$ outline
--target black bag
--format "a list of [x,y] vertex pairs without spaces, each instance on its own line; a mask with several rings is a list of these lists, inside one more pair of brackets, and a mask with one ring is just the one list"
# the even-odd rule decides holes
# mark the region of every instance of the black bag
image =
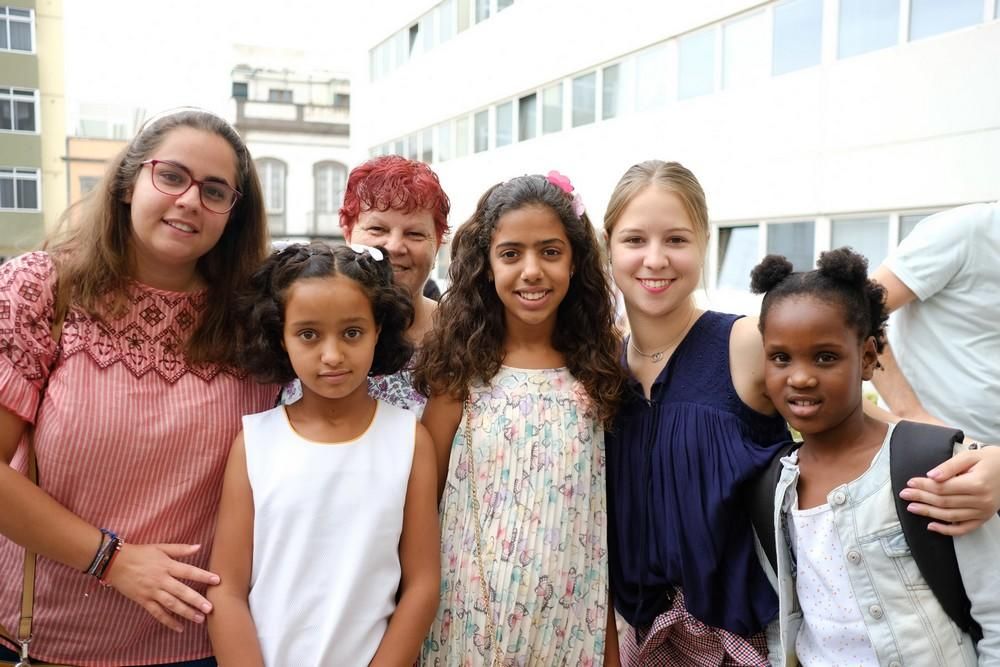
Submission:
[[[961,578],[952,537],[927,530],[930,519],[906,511],[907,502],[898,497],[910,478],[925,476],[926,472],[952,457],[955,444],[964,440],[963,431],[924,423],[901,421],[894,428],[890,441],[890,477],[897,515],[910,550],[919,570],[942,607],[953,621],[977,643],[982,637],[982,631],[971,615],[971,605]],[[772,568],[776,573],[776,533],[774,525],[775,491],[782,469],[780,459],[796,450],[802,443],[789,443],[781,448],[768,467],[750,482],[750,516],[755,531]]]

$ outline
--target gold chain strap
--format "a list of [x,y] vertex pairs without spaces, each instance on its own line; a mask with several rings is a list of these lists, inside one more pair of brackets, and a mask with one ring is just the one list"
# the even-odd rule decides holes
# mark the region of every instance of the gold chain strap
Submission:
[[502,661],[500,645],[496,635],[496,629],[493,617],[488,585],[483,564],[481,525],[481,513],[472,441],[472,405],[470,394],[465,401],[465,427],[464,436],[468,460],[469,476],[471,487],[471,496],[474,521],[475,542],[474,551],[480,579],[481,594],[486,620],[485,634],[494,650],[494,667],[501,667]]

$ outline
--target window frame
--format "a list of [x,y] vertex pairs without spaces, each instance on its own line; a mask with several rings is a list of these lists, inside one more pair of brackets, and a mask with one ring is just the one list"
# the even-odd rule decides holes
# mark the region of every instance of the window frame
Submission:
[[[40,93],[38,89],[11,87],[0,87],[0,104],[9,103],[10,105],[12,127],[8,129],[0,127],[0,133],[35,135],[39,135],[41,131],[40,104]],[[15,101],[19,101],[23,103],[28,101],[26,93],[30,94],[30,99],[33,109],[33,116],[35,129],[31,130],[21,130],[15,128],[17,117],[15,111]],[[20,96],[15,93],[21,93]]]
[[[1,166],[0,171],[0,180],[12,180],[13,187],[14,207],[4,207],[0,202],[0,211],[8,212],[35,213],[42,212],[42,194],[41,169],[36,167],[23,167]],[[34,181],[37,206],[32,208],[21,207],[17,206],[18,192],[18,181]]]
[[[36,13],[34,9],[21,7],[12,7],[4,5],[0,7],[0,17],[4,20],[5,24],[4,29],[6,33],[7,47],[0,47],[0,52],[8,53],[29,54],[37,54],[36,22]],[[11,47],[11,36],[10,25],[11,21],[18,23],[27,23],[29,27],[31,45],[29,50],[17,49]],[[28,17],[20,16],[11,16],[9,12],[10,9],[21,11],[25,11],[29,13]]]

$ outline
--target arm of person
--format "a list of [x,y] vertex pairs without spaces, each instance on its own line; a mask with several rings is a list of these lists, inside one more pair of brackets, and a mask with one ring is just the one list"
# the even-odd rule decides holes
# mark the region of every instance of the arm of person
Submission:
[[763,414],[772,415],[776,412],[772,400],[767,396],[764,379],[765,358],[762,337],[758,327],[758,318],[750,316],[739,319],[734,323],[730,337],[730,368],[733,384],[739,397],[746,405]]
[[225,472],[213,548],[209,568],[220,575],[221,582],[206,593],[214,608],[208,619],[208,631],[219,666],[263,667],[264,663],[248,601],[252,566],[254,509],[252,492],[247,471],[244,440],[242,431],[232,445]]
[[978,664],[983,667],[1000,665],[1000,577],[996,576],[995,568],[1000,556],[1000,518],[995,515],[979,529],[971,533],[955,538],[954,543],[956,555],[963,584],[971,603],[971,616],[981,627],[984,637],[977,643]]
[[[26,427],[24,419],[0,405],[0,508],[0,532],[14,542],[51,560],[57,561],[82,573],[88,568],[104,538],[99,530],[71,512],[9,465]],[[106,582],[121,593],[141,606],[157,620],[172,630],[183,632],[183,626],[176,616],[198,623],[204,622],[204,616],[211,608],[208,600],[180,580],[187,580],[209,584],[218,583],[218,577],[212,573],[175,560],[196,553],[200,545],[166,544],[139,545],[124,544],[107,572]]]
[[[891,347],[887,342],[884,351],[878,356],[882,368],[875,371],[872,381],[882,398],[898,418],[931,423],[942,424],[940,420],[927,412],[899,367]],[[916,294],[887,267],[883,264],[872,275],[872,279],[881,284],[886,290],[886,301],[887,311],[891,313],[916,299]]]
[[621,667],[618,630],[616,621],[612,595],[609,588],[607,608],[608,612],[605,641],[605,647],[604,664],[608,667]]
[[399,548],[401,568],[400,596],[395,610],[371,663],[370,667],[410,667],[417,658],[422,643],[430,628],[439,604],[440,588],[440,531],[435,492],[437,488],[434,444],[428,431],[422,424],[417,425],[413,462],[406,493],[402,532]]
[[426,404],[421,421],[429,433],[433,443],[437,468],[437,497],[440,502],[446,484],[451,451],[453,442],[462,418],[463,406],[463,401],[444,395],[437,395],[431,397]]

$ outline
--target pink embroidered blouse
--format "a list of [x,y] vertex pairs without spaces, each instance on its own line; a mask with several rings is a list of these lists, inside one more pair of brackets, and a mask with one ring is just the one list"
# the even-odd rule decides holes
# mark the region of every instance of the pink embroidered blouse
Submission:
[[[273,406],[278,387],[258,384],[228,368],[210,364],[190,365],[181,350],[205,305],[205,293],[172,293],[133,283],[129,290],[129,311],[123,318],[101,324],[77,309],[69,309],[58,350],[50,335],[53,318],[55,271],[49,255],[35,251],[0,266],[0,404],[36,426],[35,441],[41,487],[56,500],[94,526],[110,528],[131,543],[182,543],[203,545],[190,562],[205,569],[211,547],[225,461],[243,415],[262,411]],[[32,653],[34,659],[86,666],[140,665],[192,660],[212,655],[205,627],[188,623],[180,635],[166,629],[136,604],[87,575],[40,557],[37,568]],[[23,549],[0,535],[0,625],[15,631],[20,610]],[[23,440],[11,464],[16,470],[27,469]]]

